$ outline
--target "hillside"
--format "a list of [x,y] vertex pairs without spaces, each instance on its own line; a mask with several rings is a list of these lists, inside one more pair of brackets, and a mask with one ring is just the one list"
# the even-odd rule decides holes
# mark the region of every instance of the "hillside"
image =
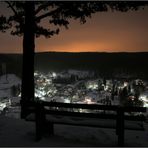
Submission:
[[36,69],[39,69],[45,71],[49,69],[59,70],[64,69],[79,69],[84,70],[82,69],[89,70],[93,70],[97,71],[103,75],[109,75],[107,74],[113,75],[116,71],[116,73],[121,72],[135,73],[143,77],[144,76],[145,77],[148,73],[148,68],[147,70],[148,64],[148,60],[147,62],[148,57],[148,53],[147,52],[135,53],[96,53],[92,52],[88,53],[65,53],[53,52],[49,52],[47,53],[37,53],[36,56],[35,61],[36,65]]
[[18,75],[20,77],[21,77],[22,65],[22,55],[20,54],[0,54],[0,76],[2,73],[2,63],[5,63],[6,65],[6,72],[8,73],[12,73]]
[[[147,77],[148,73],[148,68],[147,70],[148,64],[148,60],[147,62],[148,56],[148,52],[128,53],[97,53],[91,52],[79,53],[75,53],[55,52],[46,52],[42,53],[36,53],[35,58],[35,69],[37,70],[41,70],[47,72],[50,70],[57,70],[55,71],[62,70],[70,69],[89,70],[93,70],[97,71],[103,75],[112,75],[115,73],[127,72],[128,73],[136,73],[138,76],[143,77]],[[20,76],[21,75],[22,61],[22,55],[20,54],[0,54],[0,64],[2,63],[6,63],[7,67],[7,73],[14,73]]]

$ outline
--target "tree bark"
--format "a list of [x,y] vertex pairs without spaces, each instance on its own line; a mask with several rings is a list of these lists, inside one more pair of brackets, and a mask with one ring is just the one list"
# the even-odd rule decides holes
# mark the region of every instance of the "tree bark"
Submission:
[[25,3],[25,23],[24,28],[23,45],[23,60],[22,77],[22,89],[21,94],[22,92],[21,101],[21,117],[23,118],[26,116],[27,112],[25,103],[33,99],[34,101],[34,62],[35,44],[35,6],[33,1],[29,1]]

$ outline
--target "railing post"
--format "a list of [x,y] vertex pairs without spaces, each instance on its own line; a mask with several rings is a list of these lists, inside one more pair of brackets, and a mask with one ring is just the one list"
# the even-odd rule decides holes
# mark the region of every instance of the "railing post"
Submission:
[[42,104],[36,103],[35,116],[36,131],[36,141],[37,141],[41,140],[42,136],[42,127],[43,129],[42,125],[43,111],[41,105]]
[[124,146],[124,112],[123,107],[119,107],[117,111],[116,127],[116,133],[118,136],[118,146]]

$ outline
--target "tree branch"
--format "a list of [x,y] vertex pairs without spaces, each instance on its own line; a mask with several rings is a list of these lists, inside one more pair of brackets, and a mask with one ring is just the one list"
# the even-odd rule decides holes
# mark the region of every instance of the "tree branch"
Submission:
[[22,15],[19,14],[19,12],[17,12],[13,6],[10,1],[5,1],[7,5],[8,3],[8,8],[9,8],[13,11],[14,15],[15,16],[10,16],[8,20],[8,22],[11,26],[12,25],[12,21],[15,21],[19,23],[20,24],[15,26],[16,30],[17,31],[11,31],[11,34],[14,35],[18,35],[20,32],[20,35],[23,31],[23,27],[24,23],[23,25],[23,19]]
[[49,16],[51,16],[57,12],[61,10],[61,8],[57,8],[57,9],[46,13],[41,15],[37,17],[36,16],[36,21],[40,21],[40,20]]
[[12,11],[13,11],[16,16],[18,15],[17,11],[16,11],[9,1],[5,1],[8,5],[8,7],[10,7]]
[[41,11],[42,10],[48,7],[50,3],[49,0],[48,2],[44,2],[44,4],[42,4],[36,9],[35,14],[35,15]]

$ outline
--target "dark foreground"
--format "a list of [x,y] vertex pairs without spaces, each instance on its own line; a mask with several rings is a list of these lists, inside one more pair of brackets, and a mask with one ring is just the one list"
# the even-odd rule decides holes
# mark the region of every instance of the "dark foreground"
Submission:
[[[35,146],[33,147],[40,146],[57,147],[66,146],[70,147],[85,146],[83,147],[88,146],[90,147],[95,146],[99,147],[110,146],[117,146],[117,138],[114,130],[112,129],[93,128],[83,127],[79,127],[63,125],[56,125],[55,128],[55,135],[49,137],[45,136],[41,141],[37,142],[36,143],[34,137],[35,133],[35,126],[33,122],[27,122],[23,120],[19,119],[10,118],[2,116],[0,116],[0,146],[4,147],[7,146]],[[138,146],[143,147],[143,146],[147,147],[148,145],[148,140],[147,142],[148,136],[148,125],[146,122],[145,124],[146,130],[144,131],[130,131],[126,130],[125,133],[126,134],[125,145],[126,147],[131,146]]]

